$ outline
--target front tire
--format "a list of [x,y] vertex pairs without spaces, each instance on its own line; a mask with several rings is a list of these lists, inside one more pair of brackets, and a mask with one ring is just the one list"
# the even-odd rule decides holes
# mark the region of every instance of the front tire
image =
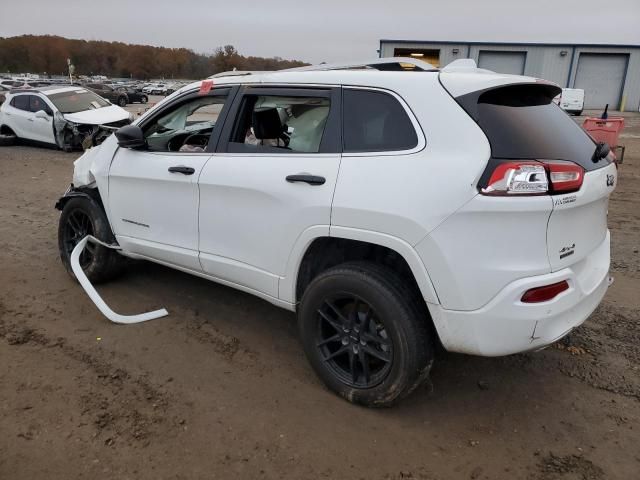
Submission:
[[126,97],[122,96],[123,97],[119,97],[118,101],[118,105],[123,108],[126,107],[127,103],[127,101]]
[[[78,242],[87,235],[91,235],[102,241],[110,244],[116,241],[112,233],[104,211],[95,200],[85,197],[77,197],[69,199],[64,206],[59,220],[58,235],[59,252],[63,264],[70,275],[75,278],[70,261],[71,252]],[[113,279],[123,272],[125,259],[115,250],[88,242],[80,258],[80,264],[85,274],[92,283],[102,283]]]
[[148,101],[148,97],[146,96],[142,96],[141,98],[141,102],[142,104],[146,104]]
[[298,326],[305,353],[313,368],[329,389],[353,403],[375,407],[391,406],[408,395],[427,378],[433,361],[433,343],[428,326],[428,315],[416,300],[403,280],[392,271],[369,262],[354,262],[336,266],[318,275],[305,290],[298,312]]

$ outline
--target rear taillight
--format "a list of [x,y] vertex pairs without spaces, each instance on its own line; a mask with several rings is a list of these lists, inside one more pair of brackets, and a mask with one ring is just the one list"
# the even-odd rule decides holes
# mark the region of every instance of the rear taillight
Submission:
[[488,195],[533,195],[544,194],[548,192],[548,181],[545,168],[540,162],[504,162],[497,165],[492,173],[488,182],[487,187],[481,189],[481,193]]
[[572,162],[564,161],[545,161],[544,163],[548,170],[550,182],[552,189],[552,193],[565,193],[579,190],[583,182],[584,176],[584,169],[580,166]]
[[564,291],[569,290],[569,283],[564,279],[563,281],[548,285],[527,290],[523,295],[521,299],[522,303],[539,303],[551,300]]
[[527,195],[535,195],[561,193],[566,193],[579,190],[584,178],[584,171],[582,167],[572,162],[556,160],[541,161],[509,161],[498,163],[494,168],[485,187],[480,187],[480,192],[485,195],[498,196]]

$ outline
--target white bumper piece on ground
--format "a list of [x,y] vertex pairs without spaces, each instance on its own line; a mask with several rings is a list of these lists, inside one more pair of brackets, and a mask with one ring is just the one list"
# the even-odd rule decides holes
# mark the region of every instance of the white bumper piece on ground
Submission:
[[[480,309],[469,311],[448,310],[436,305],[430,305],[430,310],[443,345],[448,351],[487,356],[500,356],[540,349],[558,340],[585,321],[602,300],[611,282],[608,272],[610,261],[610,237],[608,232],[603,242],[589,255],[575,264],[552,273],[519,279],[507,285],[490,301]],[[521,298],[528,289],[559,282],[566,279],[570,288],[549,301],[538,303],[522,303]]]
[[91,235],[87,235],[76,245],[71,254],[70,262],[73,271],[80,284],[102,314],[114,323],[123,324],[127,324],[138,323],[163,317],[168,315],[167,309],[163,309],[136,315],[121,315],[110,309],[100,296],[82,270],[79,259],[88,241],[105,246],[105,247],[119,249],[111,245],[105,244]]

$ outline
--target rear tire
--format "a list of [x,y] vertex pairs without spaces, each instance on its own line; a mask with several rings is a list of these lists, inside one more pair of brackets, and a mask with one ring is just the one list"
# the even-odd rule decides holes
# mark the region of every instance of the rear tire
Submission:
[[298,326],[305,353],[312,367],[327,387],[350,402],[371,407],[386,407],[394,404],[408,395],[427,378],[433,361],[434,353],[433,340],[430,333],[428,314],[409,292],[406,283],[392,271],[369,262],[352,262],[336,266],[318,275],[305,290],[298,312]]
[[127,101],[126,97],[122,96],[118,98],[118,104],[119,106],[124,108],[127,105]]
[[[77,197],[69,199],[64,206],[59,220],[58,235],[59,252],[63,264],[70,275],[76,278],[71,267],[70,258],[71,252],[80,240],[89,234],[106,243],[114,243],[115,239],[103,209],[95,200],[85,197]],[[88,243],[80,258],[81,265],[85,274],[92,283],[106,282],[115,278],[122,273],[125,263],[125,258],[112,249],[99,245]]]
[[148,97],[146,96],[142,96],[141,98],[141,102],[142,104],[146,104],[148,101]]
[[14,134],[8,134],[0,133],[0,146],[11,146],[16,144],[17,140],[17,136]]

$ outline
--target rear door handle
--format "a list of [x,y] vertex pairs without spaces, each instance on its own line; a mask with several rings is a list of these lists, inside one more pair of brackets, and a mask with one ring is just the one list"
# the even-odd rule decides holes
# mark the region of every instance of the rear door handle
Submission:
[[307,183],[315,186],[319,185],[323,185],[326,181],[325,177],[306,174],[298,174],[294,175],[290,175],[286,177],[286,181],[291,183],[296,182],[302,182]]
[[191,175],[195,173],[195,169],[190,167],[182,166],[173,166],[168,168],[169,173],[180,173],[186,175]]

